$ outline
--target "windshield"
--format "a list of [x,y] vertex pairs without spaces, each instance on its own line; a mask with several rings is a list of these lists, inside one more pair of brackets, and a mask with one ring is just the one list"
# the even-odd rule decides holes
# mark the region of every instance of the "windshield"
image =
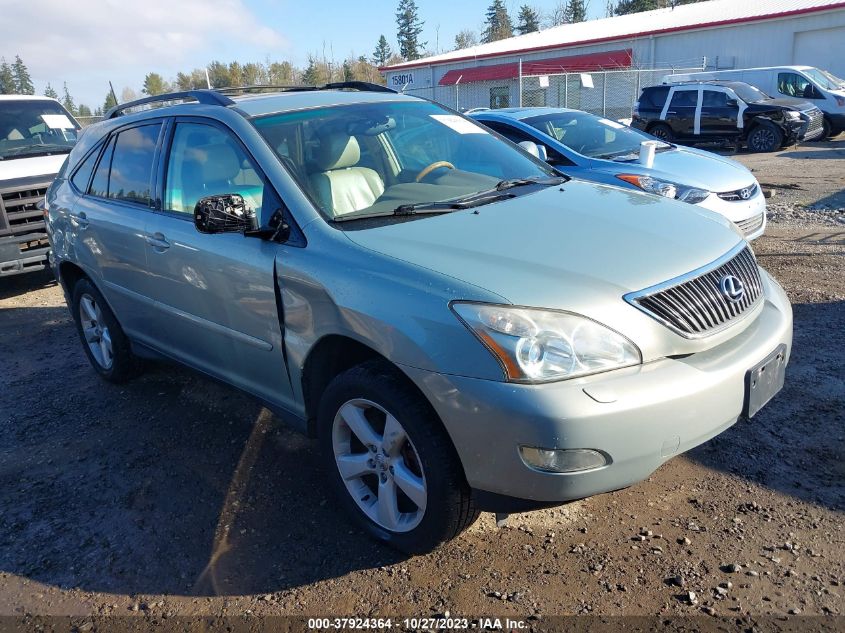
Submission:
[[819,86],[824,89],[831,90],[839,90],[845,87],[845,80],[839,78],[826,71],[818,69],[812,68],[801,71]]
[[770,99],[770,96],[757,88],[748,84],[740,83],[735,83],[728,85],[737,95],[743,101],[747,103],[757,102],[763,100]]
[[0,100],[0,160],[53,153],[68,153],[76,142],[78,136],[79,126],[59,103],[51,100],[21,100]]
[[[415,211],[423,204],[460,199],[491,190],[511,179],[542,179],[559,175],[552,168],[501,140],[476,123],[430,102],[416,101],[385,101],[326,107],[265,116],[253,120],[254,125],[329,220],[336,220]],[[506,197],[500,194],[490,197],[489,202]],[[535,189],[527,186],[524,193]]]
[[[573,151],[590,158],[607,159],[622,158],[639,152],[641,143],[652,138],[620,123],[594,115],[580,112],[561,112],[553,114],[527,118],[524,122],[557,140]],[[667,149],[672,146],[663,142],[657,149]]]

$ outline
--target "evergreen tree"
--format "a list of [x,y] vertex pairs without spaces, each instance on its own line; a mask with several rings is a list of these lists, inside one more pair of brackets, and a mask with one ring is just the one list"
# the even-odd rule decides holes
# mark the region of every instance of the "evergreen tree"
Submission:
[[44,96],[47,97],[58,100],[59,96],[57,92],[53,89],[50,83],[48,81],[44,92]]
[[309,55],[309,63],[302,76],[302,83],[311,86],[321,85],[327,83],[328,72],[325,64],[321,64],[315,57]]
[[540,31],[540,17],[537,10],[528,5],[521,5],[518,17],[518,24],[515,30],[520,34],[526,34],[532,32]]
[[455,50],[459,50],[469,48],[477,45],[478,41],[475,32],[467,29],[464,29],[455,36]]
[[170,88],[165,81],[162,76],[157,73],[151,72],[145,76],[142,93],[152,96],[163,94],[169,92]]
[[103,112],[106,112],[113,107],[117,105],[117,101],[115,97],[111,91],[109,91],[106,96],[104,102],[102,109]]
[[92,112],[90,108],[86,105],[80,104],[77,109],[77,116],[82,117],[88,117],[92,116]]
[[417,6],[415,0],[400,0],[396,13],[397,25],[397,39],[401,56],[406,60],[410,61],[420,58],[427,42],[420,42],[419,37],[422,32],[424,23],[419,19]]
[[65,81],[63,85],[63,90],[62,105],[72,114],[76,115],[76,107],[73,99],[68,90],[67,84]]
[[585,21],[587,18],[587,8],[585,0],[568,0],[564,13],[564,18],[566,23],[576,23]]
[[493,0],[493,2],[488,8],[486,15],[486,27],[482,35],[482,42],[487,43],[511,37],[513,34],[513,24],[503,0]]
[[12,67],[12,71],[14,80],[16,94],[32,95],[35,93],[34,86],[27,68],[19,55],[16,55],[14,63]]
[[344,60],[342,65],[342,69],[343,81],[351,81],[355,80],[352,66],[348,60]]
[[622,15],[652,10],[656,9],[672,7],[680,5],[689,4],[702,1],[703,0],[619,0],[614,9],[615,15]]
[[390,58],[393,53],[385,36],[381,34],[371,60],[374,66],[380,67],[384,66]]
[[0,58],[0,94],[15,94],[15,81],[11,66],[6,62],[5,58]]

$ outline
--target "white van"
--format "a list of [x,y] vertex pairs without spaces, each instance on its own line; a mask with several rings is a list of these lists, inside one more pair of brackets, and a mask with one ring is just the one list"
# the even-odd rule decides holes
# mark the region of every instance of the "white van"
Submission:
[[774,67],[716,71],[667,75],[663,79],[664,84],[692,81],[713,80],[723,80],[742,81],[756,87],[772,96],[780,96],[797,98],[811,103],[820,109],[824,114],[825,133],[819,140],[845,131],[845,80],[837,77],[826,71],[808,66],[780,66]]
[[44,198],[46,190],[65,161],[80,134],[80,125],[59,102],[51,98],[27,95],[0,95],[0,277],[46,269],[49,252],[49,246],[43,214],[39,204]]

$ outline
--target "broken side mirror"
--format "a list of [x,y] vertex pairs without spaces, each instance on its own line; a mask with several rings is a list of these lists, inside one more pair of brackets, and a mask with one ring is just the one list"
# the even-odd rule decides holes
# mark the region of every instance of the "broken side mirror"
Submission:
[[197,202],[194,211],[194,224],[199,232],[208,234],[225,233],[247,233],[258,229],[255,211],[247,207],[243,197],[238,194],[223,194],[204,197]]

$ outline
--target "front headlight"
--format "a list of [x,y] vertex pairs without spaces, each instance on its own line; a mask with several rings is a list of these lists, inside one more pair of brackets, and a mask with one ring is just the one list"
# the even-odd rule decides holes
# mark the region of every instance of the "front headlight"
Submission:
[[650,176],[631,174],[620,174],[616,177],[649,193],[660,195],[664,197],[677,199],[692,204],[697,204],[703,201],[710,195],[709,191],[699,189],[657,179]]
[[530,308],[456,302],[451,307],[460,319],[496,357],[504,368],[509,381],[534,383],[572,378],[642,363],[641,353],[633,343],[616,332],[588,318],[574,314]]
[[785,111],[785,116],[787,120],[793,121],[797,121],[801,120],[801,113],[797,111]]

